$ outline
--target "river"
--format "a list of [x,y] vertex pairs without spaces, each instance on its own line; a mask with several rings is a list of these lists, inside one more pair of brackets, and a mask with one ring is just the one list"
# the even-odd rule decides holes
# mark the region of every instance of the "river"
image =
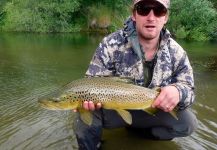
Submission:
[[[77,142],[72,127],[75,114],[70,111],[52,111],[46,110],[40,107],[37,102],[37,98],[47,94],[65,84],[73,80],[83,77],[96,47],[103,36],[95,34],[42,34],[8,33],[1,33],[0,36],[0,150],[72,150],[77,149]],[[192,64],[194,71],[196,90],[196,100],[193,106],[193,111],[198,118],[199,124],[198,130],[188,137],[174,139],[171,141],[155,141],[145,140],[129,134],[125,129],[104,130],[103,138],[105,142],[102,149],[109,150],[144,150],[146,149],[151,150],[162,149],[172,150],[176,149],[185,150],[198,150],[217,149],[217,107],[216,103],[217,99],[217,43],[209,43],[178,41],[186,49]]]

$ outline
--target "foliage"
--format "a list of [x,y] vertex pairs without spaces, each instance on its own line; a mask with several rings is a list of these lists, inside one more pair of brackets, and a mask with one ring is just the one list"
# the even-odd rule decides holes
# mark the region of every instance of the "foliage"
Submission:
[[124,21],[125,23],[127,16],[128,18],[131,13],[131,7],[132,1],[126,0],[105,0],[105,5],[109,7],[112,11],[112,18],[111,22],[112,21],[110,26],[109,29],[110,32],[114,31],[122,27],[123,27],[123,25]]
[[39,32],[69,32],[76,29],[74,29],[76,25],[73,21],[72,14],[78,10],[79,8],[79,1],[75,0],[41,0],[36,1],[34,0],[13,0],[12,2],[8,2],[5,7],[6,17],[5,21],[5,25],[3,27],[4,30],[17,31]]
[[129,16],[129,9],[131,2],[132,1],[126,0],[84,0],[86,1],[81,1],[81,6],[82,6],[80,11],[83,15],[82,17],[86,18],[87,22],[86,26],[89,28],[90,28],[93,26],[97,28],[105,29],[109,32],[111,32],[118,29],[123,26],[123,23],[125,19]]
[[110,28],[116,26],[117,21],[111,21],[111,18],[114,18],[115,14],[121,14],[121,18],[123,18],[123,14],[126,14],[124,9],[126,8],[126,4],[129,4],[128,0],[99,0],[101,1],[95,0],[36,0],[38,1],[32,0],[11,0],[11,3],[9,0],[4,7],[4,12],[6,12],[6,16],[4,17],[4,21],[3,30],[8,31],[16,31],[39,32],[69,32],[78,31],[82,28],[84,29],[89,27],[90,21],[90,17],[94,16],[98,19],[100,26],[108,26],[108,23]]
[[189,33],[190,32],[186,30],[184,26],[181,27],[176,30],[176,32],[175,36],[179,38],[180,39],[185,39]]
[[118,29],[123,26],[123,23],[126,19],[129,16],[130,12],[126,10],[129,10],[127,6],[123,7],[122,6],[122,10],[124,8],[126,9],[124,11],[120,11],[120,9],[113,8],[109,8],[106,4],[97,4],[99,5],[90,6],[88,9],[87,18],[88,16],[88,27],[90,28],[94,28],[105,29],[109,32],[111,32]]
[[216,9],[217,9],[217,0],[208,0],[211,1]]
[[[16,31],[39,32],[71,32],[84,30],[105,29],[109,32],[116,30],[123,26],[123,23],[130,14],[130,6],[133,0],[62,0],[0,0],[0,29],[7,31]],[[196,40],[200,41],[212,39],[217,39],[217,12],[216,8],[217,4],[216,0],[178,0],[171,0],[170,20],[167,25],[172,34],[179,38]],[[213,6],[214,3],[215,9]]]
[[210,2],[206,0],[193,0],[195,1],[189,0],[184,0],[186,1],[180,0],[173,0],[171,5],[171,9],[170,20],[168,26],[171,32],[178,38],[184,38],[191,39],[199,41],[209,40],[211,38],[211,34],[214,30],[216,28],[217,20],[217,13],[215,9],[213,9],[211,2]]
[[0,12],[2,12],[2,10],[3,6],[7,3],[5,2],[9,2],[6,0],[1,0],[0,3]]
[[81,2],[81,6],[85,7],[89,7],[96,6],[100,5],[100,4],[105,6],[112,10],[113,11],[121,11],[119,12],[126,11],[124,10],[126,5],[130,5],[128,4],[131,3],[131,0],[130,1],[128,0],[84,0],[82,1]]
[[0,29],[1,27],[2,26],[4,22],[3,23],[4,19],[5,13],[3,9],[3,8],[5,5],[7,1],[8,0],[1,0],[0,3]]
[[104,5],[98,4],[100,5],[94,6],[92,6],[88,8],[88,16],[87,14],[88,20],[88,25],[91,29],[91,27],[93,28],[97,26],[97,27],[101,28],[105,27],[105,28],[111,24],[111,16],[112,12],[109,8]]

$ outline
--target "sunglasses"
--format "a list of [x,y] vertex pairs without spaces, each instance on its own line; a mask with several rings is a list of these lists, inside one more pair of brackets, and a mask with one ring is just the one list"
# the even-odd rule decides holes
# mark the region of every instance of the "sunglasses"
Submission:
[[166,15],[167,14],[167,10],[164,6],[160,4],[156,5],[148,5],[148,4],[143,2],[142,0],[141,2],[139,2],[135,5],[134,10],[136,10],[139,15],[143,16],[147,16],[150,12],[152,9],[153,11],[155,16],[157,17],[161,17]]

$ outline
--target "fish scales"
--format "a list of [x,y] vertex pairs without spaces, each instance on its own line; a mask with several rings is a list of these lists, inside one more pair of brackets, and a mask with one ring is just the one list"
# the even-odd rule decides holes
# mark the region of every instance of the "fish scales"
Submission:
[[69,92],[75,93],[79,95],[81,99],[86,100],[91,100],[94,102],[111,102],[115,101],[123,103],[133,103],[137,102],[140,103],[146,101],[146,100],[155,99],[158,94],[158,92],[154,90],[152,90],[142,87],[135,85],[122,82],[118,82],[114,80],[110,79],[100,78],[86,78],[88,79],[75,80],[77,81],[71,83],[64,88],[69,89],[68,93]]
[[51,94],[47,97],[39,98],[38,102],[39,102],[41,106],[47,109],[54,110],[63,110],[76,109],[79,111],[81,119],[87,124],[91,126],[92,120],[92,114],[90,111],[86,110],[82,107],[84,101],[93,101],[95,104],[99,102],[102,103],[102,107],[105,109],[112,109],[116,111],[123,119],[127,124],[132,124],[132,115],[126,110],[142,110],[147,112],[151,114],[155,113],[157,109],[150,107],[159,93],[157,90],[150,89],[140,86],[129,83],[129,80],[113,77],[93,77],[91,78],[84,78],[73,81],[60,89],[58,93]]

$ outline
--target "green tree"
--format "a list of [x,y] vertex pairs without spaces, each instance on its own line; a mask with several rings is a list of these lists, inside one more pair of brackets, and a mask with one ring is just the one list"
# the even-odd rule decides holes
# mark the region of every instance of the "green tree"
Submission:
[[199,41],[209,40],[212,36],[211,35],[214,31],[216,27],[217,21],[217,13],[215,9],[213,7],[212,3],[206,0],[193,0],[195,1],[189,0],[184,0],[186,1],[180,0],[173,0],[171,6],[172,4],[171,9],[170,20],[168,26],[170,30],[173,34],[177,36],[177,38],[184,38],[191,39]]
[[[95,23],[99,28],[106,28],[110,32],[118,29],[123,26],[123,23],[130,14],[129,6],[131,5],[132,1],[126,0],[36,0],[0,0],[0,28],[5,31],[17,31],[40,32],[69,32],[80,31],[81,29],[88,30],[91,25]],[[168,27],[172,33],[174,35],[178,38],[191,39],[199,41],[213,39],[217,39],[217,11],[212,4],[217,4],[217,0],[183,0],[172,0],[171,2],[170,21],[169,19]]]
[[217,9],[217,0],[208,0],[211,1],[216,9]]
[[108,18],[114,18],[114,17],[120,21],[120,18],[125,18],[126,7],[129,2],[126,0],[36,0],[38,1],[32,0],[12,0],[11,2],[7,2],[4,8],[6,15],[4,22],[3,30],[8,31],[17,31],[40,32],[69,32],[78,31],[82,28],[86,29],[89,25],[89,17],[95,15],[101,21],[99,26],[103,26],[104,22],[110,23],[114,23],[111,25],[117,27],[118,21],[111,20]]
[[1,0],[0,3],[0,12],[4,11],[3,10],[3,8],[7,1],[8,2],[7,0]]
[[3,9],[7,1],[8,0],[1,0],[0,3],[0,29],[1,27],[2,26],[5,14],[5,11]]
[[16,31],[41,32],[70,32],[76,29],[75,27],[77,23],[73,20],[73,16],[75,12],[79,10],[80,3],[79,0],[36,0],[38,1],[32,0],[13,0],[12,2],[8,2],[4,7],[6,14],[4,27],[3,25],[3,30]]

